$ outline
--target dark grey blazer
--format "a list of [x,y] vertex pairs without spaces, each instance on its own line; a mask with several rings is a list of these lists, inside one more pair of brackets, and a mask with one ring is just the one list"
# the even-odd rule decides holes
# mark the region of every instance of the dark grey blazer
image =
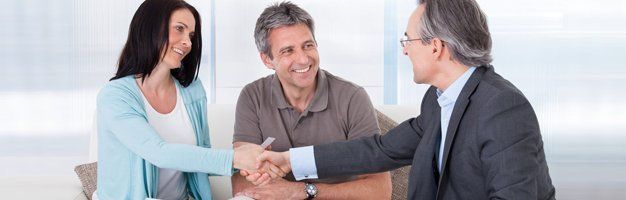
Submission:
[[408,198],[424,200],[437,199],[467,199],[471,200],[490,199],[555,199],[555,191],[550,178],[543,148],[543,144],[536,116],[529,102],[517,88],[494,71],[491,65],[477,68],[463,88],[457,100],[451,116],[444,148],[442,174],[438,173],[436,166],[436,151],[441,132],[440,119],[440,108],[437,102],[436,88],[432,87],[426,92],[421,107],[421,114],[400,124],[383,136],[378,135],[345,142],[315,146],[314,151],[318,175],[320,178],[386,171],[408,165],[412,165],[409,181]]

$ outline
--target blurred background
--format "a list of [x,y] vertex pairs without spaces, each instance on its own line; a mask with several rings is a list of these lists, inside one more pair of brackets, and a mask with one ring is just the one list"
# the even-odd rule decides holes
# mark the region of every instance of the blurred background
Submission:
[[[626,195],[626,91],[626,54],[626,0],[527,0],[523,1],[477,0],[487,15],[493,39],[494,69],[519,88],[531,102],[539,119],[551,174],[559,199],[615,199]],[[116,0],[102,1],[60,0],[5,0],[0,9],[0,163],[0,194],[9,193],[16,187],[33,187],[33,191],[51,192],[57,189],[54,185],[41,185],[42,180],[52,180],[60,185],[77,182],[72,168],[87,161],[89,142],[97,92],[114,74],[118,57],[125,42],[130,21],[141,1]],[[405,30],[408,17],[417,4],[416,0],[293,0],[309,12],[316,22],[316,36],[319,47],[321,68],[365,87],[374,104],[405,105],[418,106],[427,86],[413,84],[411,65],[398,43]],[[253,30],[256,19],[265,7],[276,1],[216,0],[188,0],[202,15],[203,52],[200,76],[209,95],[209,102],[215,104],[234,104],[243,85],[274,72],[265,68],[254,45]]]

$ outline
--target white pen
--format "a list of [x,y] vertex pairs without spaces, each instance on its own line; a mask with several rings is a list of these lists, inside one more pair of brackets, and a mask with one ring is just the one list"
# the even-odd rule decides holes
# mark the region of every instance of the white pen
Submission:
[[270,144],[271,146],[271,143],[276,139],[272,137],[268,137],[260,146],[264,149],[266,149]]

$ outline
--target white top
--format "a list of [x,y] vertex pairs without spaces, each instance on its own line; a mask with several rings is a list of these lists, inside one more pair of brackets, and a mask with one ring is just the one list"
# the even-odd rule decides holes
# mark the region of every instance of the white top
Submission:
[[[142,98],[144,102],[147,116],[148,118],[148,122],[165,142],[174,143],[197,145],[196,137],[184,103],[180,94],[178,86],[176,86],[176,104],[174,109],[170,113],[162,114],[156,111],[149,103],[142,92]],[[165,200],[176,199],[180,200],[187,199],[187,181],[182,172],[175,170],[162,168],[158,168],[159,176],[157,194],[157,199],[161,199]],[[92,195],[92,200],[99,200],[96,190]]]
[[[180,94],[178,86],[176,86],[176,103],[175,107],[170,113],[162,114],[156,111],[148,102],[145,96],[142,94],[149,123],[164,141],[168,143],[175,143],[197,145],[195,134],[184,103]],[[159,176],[157,194],[157,199],[187,199],[187,181],[182,172],[176,170],[161,168],[159,168]]]

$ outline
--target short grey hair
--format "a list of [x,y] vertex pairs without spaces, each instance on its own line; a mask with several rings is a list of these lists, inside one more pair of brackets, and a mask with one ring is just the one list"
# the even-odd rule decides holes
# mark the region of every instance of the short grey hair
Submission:
[[257,20],[254,33],[255,41],[258,51],[267,55],[272,59],[271,48],[268,41],[269,34],[272,29],[284,26],[289,26],[299,24],[305,24],[310,30],[314,37],[314,22],[311,16],[307,12],[296,5],[288,1],[285,1],[280,3],[276,3],[266,8],[261,14]]
[[425,10],[421,18],[421,30],[418,32],[424,44],[430,43],[433,38],[438,38],[445,42],[446,46],[451,50],[452,59],[461,63],[467,66],[484,66],[490,64],[492,60],[491,52],[492,42],[488,26],[486,17],[475,0],[421,0],[419,5],[424,5]]

